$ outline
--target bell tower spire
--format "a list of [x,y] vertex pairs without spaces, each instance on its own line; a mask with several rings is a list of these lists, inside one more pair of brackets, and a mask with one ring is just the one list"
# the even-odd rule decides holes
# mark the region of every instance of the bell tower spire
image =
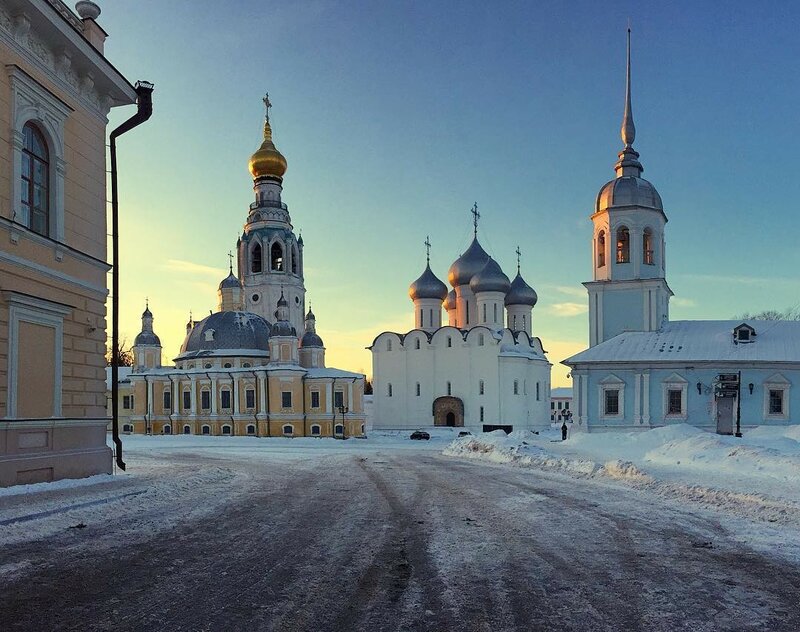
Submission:
[[633,175],[639,177],[644,169],[638,159],[640,154],[633,149],[636,132],[633,116],[631,94],[631,30],[628,26],[627,33],[626,83],[625,103],[621,128],[621,137],[625,147],[619,154],[615,169],[618,177]]

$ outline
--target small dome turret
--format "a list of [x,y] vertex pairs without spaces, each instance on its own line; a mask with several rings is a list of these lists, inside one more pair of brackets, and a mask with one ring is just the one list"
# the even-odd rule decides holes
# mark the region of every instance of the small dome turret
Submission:
[[490,257],[482,269],[477,274],[473,276],[469,284],[472,291],[475,295],[481,292],[498,292],[507,293],[510,289],[510,282],[507,276],[503,272],[498,263]]
[[409,288],[409,296],[414,301],[421,299],[436,299],[444,301],[448,293],[447,286],[432,272],[429,263],[422,275],[411,284]]
[[504,302],[506,306],[515,305],[527,305],[531,307],[535,306],[538,300],[538,296],[534,289],[526,283],[519,272],[511,283],[510,290],[507,294]]
[[218,287],[220,290],[228,288],[240,288],[241,286],[238,278],[233,274],[232,269],[229,274],[226,278],[222,280]]
[[444,309],[448,311],[452,310],[457,308],[457,298],[455,290],[451,290],[448,294],[444,302]]

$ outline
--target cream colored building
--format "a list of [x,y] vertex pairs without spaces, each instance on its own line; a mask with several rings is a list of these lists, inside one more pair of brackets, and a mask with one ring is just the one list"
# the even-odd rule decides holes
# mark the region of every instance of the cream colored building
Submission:
[[129,376],[134,411],[122,425],[122,432],[165,434],[352,437],[365,435],[364,375],[325,366],[325,346],[316,331],[316,319],[310,308],[306,309],[303,264],[303,240],[294,236],[288,209],[281,199],[286,160],[274,145],[269,117],[269,102],[266,98],[267,112],[262,145],[249,161],[255,192],[238,246],[238,278],[232,269],[218,287],[218,310],[197,323],[190,319],[179,355],[175,359],[175,366],[161,367],[162,347],[153,325],[154,317],[148,305],[142,315],[142,330],[134,340],[134,370]]
[[85,476],[111,471],[112,455],[106,444],[105,360],[106,342],[106,232],[106,126],[110,108],[135,103],[136,90],[102,54],[106,34],[97,22],[99,8],[91,2],[78,2],[79,16],[58,0],[3,0],[0,4],[0,244],[0,486]]

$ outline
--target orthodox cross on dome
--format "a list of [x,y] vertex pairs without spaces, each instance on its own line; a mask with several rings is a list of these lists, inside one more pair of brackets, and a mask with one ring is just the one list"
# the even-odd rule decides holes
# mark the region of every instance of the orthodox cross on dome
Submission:
[[478,211],[477,202],[475,202],[471,210],[473,217],[474,232],[474,236],[477,237],[477,232],[478,222],[481,217],[480,213]]
[[231,275],[232,273],[232,267],[233,255],[232,251],[227,252],[229,259],[229,268]]
[[430,254],[431,244],[429,238],[429,236],[426,236],[426,240],[425,240],[424,244],[426,247],[427,256],[426,254],[428,266],[430,262]]
[[517,246],[516,251],[515,250],[517,257],[517,262],[518,274],[520,274],[521,253],[519,246]]
[[265,93],[265,95],[263,99],[263,101],[265,108],[265,117],[268,122],[269,120],[269,111],[272,106],[268,93]]

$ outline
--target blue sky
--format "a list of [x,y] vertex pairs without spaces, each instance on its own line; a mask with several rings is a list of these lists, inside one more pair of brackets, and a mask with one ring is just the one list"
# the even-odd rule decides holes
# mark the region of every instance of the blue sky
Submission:
[[[411,328],[412,312],[406,289],[424,268],[424,236],[432,239],[432,268],[444,281],[449,265],[470,242],[470,206],[477,200],[482,216],[479,239],[511,276],[518,243],[523,253],[522,275],[540,293],[533,324],[555,364],[587,343],[584,282],[590,278],[590,216],[598,189],[614,175],[624,92],[625,28],[630,17],[633,30],[633,108],[644,175],[658,187],[667,212],[667,272],[674,293],[671,318],[728,318],[742,312],[785,308],[800,303],[800,254],[794,244],[800,227],[800,161],[794,145],[799,135],[800,42],[796,36],[800,8],[792,3],[699,2],[325,2],[178,2],[120,0],[102,3],[101,25],[110,33],[105,53],[127,77],[155,82],[154,118],[119,142],[122,225],[122,329],[132,340],[145,297],[149,296],[167,359],[176,355],[190,307],[198,317],[215,307],[217,282],[226,274],[228,250],[234,247],[252,197],[247,161],[260,142],[263,92],[270,91],[275,142],[289,162],[283,196],[306,243],[306,283],[331,364],[370,373],[368,345],[383,328]],[[564,384],[566,369],[555,366],[553,383]],[[112,127],[131,113],[124,109],[112,113]]]

